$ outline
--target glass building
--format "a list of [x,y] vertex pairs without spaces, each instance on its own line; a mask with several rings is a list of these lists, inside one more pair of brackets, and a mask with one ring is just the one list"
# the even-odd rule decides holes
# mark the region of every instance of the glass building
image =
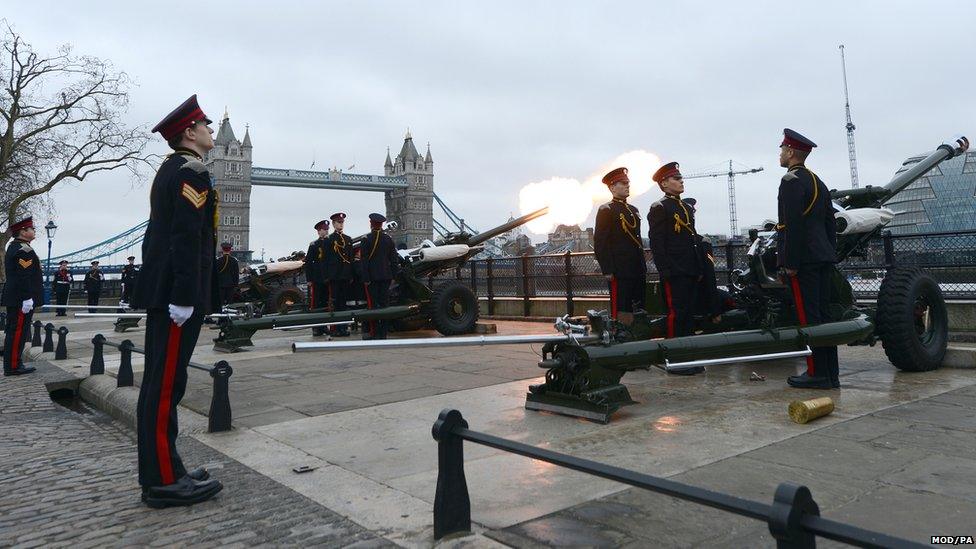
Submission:
[[[954,232],[976,230],[976,151],[965,153],[941,163],[912,184],[885,205],[897,214],[888,226],[893,234],[910,234],[944,232]],[[922,155],[907,159],[897,173],[905,171],[926,156]]]

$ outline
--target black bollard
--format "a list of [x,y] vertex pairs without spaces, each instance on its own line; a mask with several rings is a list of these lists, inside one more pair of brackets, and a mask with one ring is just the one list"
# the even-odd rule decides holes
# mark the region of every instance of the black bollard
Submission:
[[53,352],[54,348],[53,337],[54,327],[53,323],[47,323],[44,327],[45,333],[42,350],[42,352]]
[[777,541],[777,547],[785,547],[801,549],[812,549],[816,547],[816,537],[814,533],[804,528],[801,523],[805,516],[820,516],[819,506],[813,499],[809,489],[805,486],[784,482],[779,485],[774,495],[774,501],[768,519],[768,526],[771,534]]
[[471,531],[470,502],[464,471],[463,452],[463,439],[455,434],[455,429],[469,427],[460,412],[452,409],[443,409],[432,429],[433,438],[438,441],[438,474],[434,506],[434,536],[435,540],[452,533]]
[[68,327],[62,326],[57,330],[58,336],[58,340],[55,352],[54,360],[63,360],[67,358],[66,337],[69,332]]
[[121,355],[121,360],[117,376],[117,387],[133,387],[134,379],[131,360],[134,344],[129,340],[125,340],[119,344],[119,348]]
[[208,432],[217,432],[228,431],[232,429],[232,415],[229,397],[229,379],[234,371],[226,361],[218,361],[210,371],[210,375],[213,379],[213,391],[208,424]]
[[41,332],[43,324],[40,320],[36,320],[33,324],[34,329],[31,344],[34,347],[42,347],[42,339]]
[[90,374],[91,376],[104,374],[104,366],[103,349],[106,339],[102,334],[98,334],[92,338],[92,342],[94,349],[90,366]]

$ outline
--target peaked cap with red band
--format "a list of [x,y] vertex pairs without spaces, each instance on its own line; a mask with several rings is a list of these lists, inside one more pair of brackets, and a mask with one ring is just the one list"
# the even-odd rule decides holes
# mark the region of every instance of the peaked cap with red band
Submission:
[[814,148],[818,146],[815,143],[797,132],[788,128],[783,129],[784,138],[780,146],[787,146],[793,149],[806,152],[810,152]]
[[314,229],[317,230],[323,229],[328,230],[330,224],[329,220],[322,220],[320,221],[314,225]]
[[668,178],[681,175],[678,162],[670,162],[660,167],[652,176],[652,180],[659,184]]
[[602,177],[602,182],[609,187],[615,183],[624,181],[629,182],[628,169],[625,167],[619,167],[609,172]]
[[222,251],[228,251],[228,252],[232,250],[232,244],[228,242],[222,242],[220,245]]
[[343,222],[346,217],[346,214],[341,212],[331,214],[330,219],[334,222]]
[[18,222],[17,222],[10,226],[9,231],[13,236],[20,230],[27,228],[34,228],[32,216],[30,216]]
[[199,106],[197,100],[197,95],[194,94],[169,114],[152,129],[152,132],[159,132],[164,139],[168,141],[180,134],[184,130],[190,127],[196,122],[203,120],[208,124],[212,123]]

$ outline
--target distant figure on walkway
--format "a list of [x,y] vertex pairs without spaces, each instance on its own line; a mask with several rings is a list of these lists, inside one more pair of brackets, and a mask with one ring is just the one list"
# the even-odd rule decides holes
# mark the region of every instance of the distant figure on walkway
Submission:
[[128,263],[122,268],[121,279],[122,289],[120,301],[120,306],[125,308],[129,304],[138,274],[138,270],[134,264],[135,257],[130,255],[127,259]]
[[[72,274],[68,268],[68,262],[62,259],[59,264],[59,269],[55,274],[55,289],[56,303],[59,305],[67,305],[70,293],[70,287],[74,279]],[[58,308],[56,312],[56,316],[66,316],[67,309],[63,308]]]
[[[98,306],[102,288],[103,274],[100,270],[98,261],[92,261],[90,270],[86,272],[84,280],[84,285],[87,296],[87,303],[89,307]],[[88,313],[94,313],[98,310],[94,308],[90,308]]]
[[220,293],[220,306],[226,305],[232,302],[235,293],[240,280],[240,269],[238,260],[231,255],[232,245],[230,242],[221,242],[222,255],[218,260],[218,273],[217,275]]
[[208,500],[223,488],[202,468],[187,471],[176,448],[178,430],[177,408],[185,392],[187,380],[187,368],[205,316],[218,307],[218,292],[213,252],[215,245],[214,222],[218,201],[202,158],[213,146],[211,121],[199,108],[195,94],[161,121],[152,131],[160,133],[174,151],[161,165],[151,187],[150,202],[150,220],[142,247],[143,266],[133,294],[132,307],[146,310],[145,363],[137,410],[139,477],[144,503],[155,508],[190,505]]

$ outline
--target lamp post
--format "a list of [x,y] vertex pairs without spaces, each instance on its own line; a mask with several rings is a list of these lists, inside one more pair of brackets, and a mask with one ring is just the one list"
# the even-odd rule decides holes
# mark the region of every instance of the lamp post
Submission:
[[54,236],[57,229],[57,226],[52,219],[44,227],[46,231],[48,239],[48,252],[46,265],[47,277],[47,284],[45,288],[45,303],[47,304],[51,303],[51,296],[53,292],[53,288],[51,283],[50,262],[51,258],[52,242]]

